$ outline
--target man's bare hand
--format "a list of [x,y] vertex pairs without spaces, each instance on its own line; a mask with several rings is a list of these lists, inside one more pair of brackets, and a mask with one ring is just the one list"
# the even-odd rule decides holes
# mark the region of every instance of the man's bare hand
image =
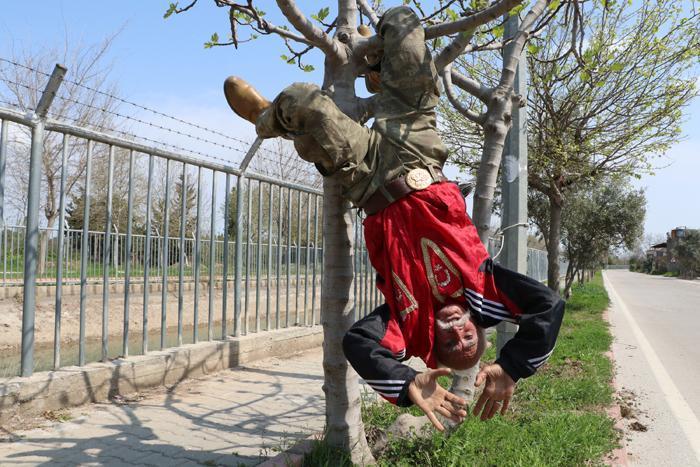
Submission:
[[451,393],[437,383],[438,376],[445,376],[450,374],[451,370],[447,368],[441,368],[418,374],[414,380],[409,386],[408,393],[410,400],[424,412],[438,431],[445,431],[444,427],[437,418],[435,414],[437,413],[454,421],[459,424],[467,414],[465,409],[466,403],[463,399]]
[[511,398],[515,388],[515,383],[511,377],[507,374],[499,364],[493,364],[485,367],[480,371],[475,382],[475,386],[478,387],[485,383],[484,389],[473,410],[473,413],[476,417],[481,412],[481,421],[490,419],[500,410],[502,416],[506,413]]

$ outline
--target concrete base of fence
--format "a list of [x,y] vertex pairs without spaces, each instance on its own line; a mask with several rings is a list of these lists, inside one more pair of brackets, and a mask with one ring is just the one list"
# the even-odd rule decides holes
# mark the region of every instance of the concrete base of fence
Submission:
[[57,371],[44,372],[25,378],[18,377],[0,381],[0,425],[38,415],[46,411],[104,401],[117,394],[129,394],[151,387],[176,384],[185,379],[212,373],[268,357],[287,355],[291,353],[321,346],[323,338],[321,326],[288,328],[228,339],[224,341],[205,342],[161,351],[152,352],[147,355],[118,359],[105,363],[96,363],[81,367],[67,367]]

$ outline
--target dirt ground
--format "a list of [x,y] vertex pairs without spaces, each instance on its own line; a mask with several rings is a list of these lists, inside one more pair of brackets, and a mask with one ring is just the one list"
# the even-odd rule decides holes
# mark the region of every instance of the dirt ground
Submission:
[[[22,316],[22,296],[0,300],[0,353],[7,354],[19,349],[21,342]],[[298,297],[295,284],[290,284],[289,311],[289,325],[304,324],[304,308],[306,308],[306,324],[311,324],[312,300],[314,305],[315,323],[319,322],[320,297],[321,293],[320,281],[317,281],[315,302],[312,296],[311,280],[304,295],[304,282],[300,281]],[[35,331],[35,344],[40,345],[50,345],[54,338],[55,308],[55,297],[38,294],[36,306]],[[61,343],[69,343],[77,341],[79,337],[80,307],[80,294],[64,294],[62,300],[61,323]],[[101,290],[87,294],[85,306],[85,330],[87,338],[99,338],[102,334],[103,297]],[[124,328],[124,306],[125,298],[123,290],[111,291],[108,300],[108,330],[110,336],[121,336]],[[143,325],[144,304],[144,291],[130,292],[129,303],[129,327],[131,333],[140,333]],[[159,286],[152,286],[148,300],[148,332],[159,331],[161,327],[162,293]],[[256,290],[254,286],[249,288],[246,307],[246,296],[242,286],[241,323],[245,322],[246,314],[250,332],[256,330]],[[166,302],[166,328],[178,328],[178,291],[176,282],[169,284]],[[190,284],[183,294],[182,318],[184,328],[192,327],[194,322],[194,284]],[[203,282],[199,289],[198,310],[198,324],[209,323],[209,286]],[[266,329],[268,293],[266,285],[262,284],[259,291],[259,317],[261,330]],[[219,283],[213,294],[212,322],[221,323],[223,293]],[[227,317],[229,333],[233,331],[234,305],[234,289],[231,283],[228,288]],[[269,290],[270,300],[270,326],[275,329],[277,312],[276,301],[277,288],[273,282]],[[279,305],[281,326],[285,325],[287,317],[286,283],[281,283]],[[220,335],[220,325],[215,335]]]

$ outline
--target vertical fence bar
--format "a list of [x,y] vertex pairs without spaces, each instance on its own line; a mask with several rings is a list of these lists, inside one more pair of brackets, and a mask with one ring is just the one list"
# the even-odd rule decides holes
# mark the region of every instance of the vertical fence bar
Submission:
[[311,209],[311,193],[307,193],[306,226],[306,232],[305,236],[306,246],[305,256],[304,283],[304,325],[308,325],[307,313],[308,297],[309,264],[310,260],[310,231]]
[[163,266],[161,301],[161,324],[160,347],[161,351],[166,346],[167,316],[168,279],[169,271],[169,265],[170,261],[168,240],[169,230],[170,191],[170,159],[166,159],[165,182],[165,188],[163,237],[164,238],[162,250]]
[[291,256],[291,242],[292,220],[292,192],[291,188],[288,188],[287,212],[288,216],[287,221],[287,253],[286,257],[287,261],[286,274],[286,306],[285,311],[286,315],[285,320],[285,327],[289,327],[290,301],[290,278]]
[[272,223],[273,201],[273,186],[270,182],[268,185],[268,217],[267,240],[268,247],[267,252],[266,297],[266,330],[270,330],[271,293],[270,286],[272,263]]
[[8,123],[5,119],[0,124],[0,228],[2,228],[1,236],[2,244],[3,268],[3,284],[6,284],[6,276],[7,270],[6,265],[7,261],[7,232],[5,220],[5,214],[4,203],[5,195],[6,173],[6,166],[8,139]]
[[242,223],[243,219],[243,175],[238,175],[236,181],[236,210],[235,214],[236,218],[235,224],[236,228],[235,243],[234,289],[234,335],[239,337],[241,330],[240,320],[241,308],[241,289],[243,250],[243,227]]
[[202,200],[202,166],[198,167],[197,190],[196,228],[195,229],[195,246],[194,265],[195,269],[194,274],[194,304],[193,343],[198,343],[198,313],[200,269],[201,255],[201,222]]
[[245,295],[244,318],[244,333],[248,334],[248,311],[250,272],[251,250],[250,252],[251,244],[252,212],[252,180],[248,178],[247,191],[247,230],[246,228],[247,236],[246,251],[245,280]]
[[296,254],[295,258],[296,270],[295,299],[295,325],[299,325],[299,303],[300,281],[300,275],[301,237],[302,209],[301,205],[302,195],[302,191],[297,191],[297,225],[296,248]]
[[319,199],[318,195],[314,195],[314,243],[313,241],[314,248],[313,252],[312,289],[312,305],[311,309],[312,321],[311,326],[316,325],[315,316],[316,290],[316,270],[317,266],[318,246],[318,223]]
[[148,351],[148,320],[149,304],[150,286],[149,282],[150,278],[151,244],[152,206],[152,190],[154,162],[154,156],[149,153],[147,182],[146,217],[146,234],[145,243],[144,266],[143,320],[143,326],[142,347],[144,356]]
[[262,260],[262,224],[263,212],[262,207],[263,199],[262,194],[263,190],[263,186],[262,182],[258,182],[258,190],[257,209],[256,211],[258,216],[257,231],[256,264],[255,273],[256,271],[256,303],[255,307],[256,327],[256,332],[260,332],[260,272]]
[[85,365],[85,321],[86,289],[89,246],[88,240],[89,236],[90,200],[90,193],[92,158],[92,154],[94,142],[89,140],[87,144],[86,165],[84,196],[83,225],[81,243],[81,269],[80,292],[79,331],[79,366]]
[[224,227],[223,238],[224,242],[223,247],[223,269],[222,273],[223,277],[222,290],[222,331],[221,340],[225,339],[228,333],[227,330],[227,325],[228,279],[229,247],[229,227],[230,205],[230,180],[231,176],[226,172],[225,183],[224,216]]
[[186,245],[185,240],[186,221],[187,211],[187,166],[183,161],[182,168],[181,182],[180,189],[180,205],[181,203],[179,238],[178,290],[178,307],[177,330],[177,340],[178,346],[182,346],[183,340],[183,321],[184,277],[184,269]]
[[216,172],[212,170],[212,181],[211,204],[210,234],[209,249],[209,299],[208,322],[208,340],[211,341],[213,336],[214,290],[215,273],[214,269],[215,247],[214,239],[215,235],[216,193]]
[[276,329],[280,329],[280,315],[281,311],[280,300],[280,286],[281,266],[282,228],[282,205],[283,201],[282,196],[282,187],[280,184],[278,192],[278,203],[277,222],[278,220],[277,239],[276,284],[276,307],[275,305],[276,313]]
[[107,199],[105,215],[105,227],[103,241],[102,257],[103,261],[103,299],[102,322],[102,362],[107,361],[108,355],[108,345],[109,295],[109,275],[111,248],[110,240],[112,219],[113,174],[114,154],[115,148],[111,144],[109,148],[108,165],[108,176]]
[[129,355],[128,344],[129,346],[129,334],[130,328],[129,324],[130,314],[130,292],[132,248],[133,236],[132,238],[133,228],[133,202],[134,188],[133,184],[134,178],[134,166],[135,156],[133,150],[129,150],[129,171],[127,211],[127,230],[125,242],[125,259],[124,257],[125,271],[124,304],[124,309],[122,345],[122,353],[125,357]]
[[360,297],[358,293],[358,288],[360,283],[359,268],[359,221],[359,217],[356,216],[353,223],[354,227],[354,231],[353,264],[354,268],[353,287],[354,313],[353,317],[356,322],[359,318],[359,311]]
[[[62,299],[63,267],[64,243],[65,203],[65,191],[67,172],[68,140],[68,136],[64,133],[62,144],[62,155],[61,172],[59,196],[59,217],[57,237],[57,259],[56,282],[55,305],[54,346],[54,351],[53,368],[57,370],[60,366],[60,347],[61,325]],[[0,160],[0,184],[4,174],[2,172],[4,163]],[[2,217],[0,212],[0,222],[2,222]]]

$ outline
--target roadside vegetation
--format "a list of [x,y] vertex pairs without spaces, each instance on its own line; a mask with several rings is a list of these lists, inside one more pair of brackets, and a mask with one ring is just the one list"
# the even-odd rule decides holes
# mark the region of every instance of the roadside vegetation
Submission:
[[[567,465],[583,465],[603,463],[605,456],[618,445],[618,436],[613,426],[614,421],[606,415],[605,408],[613,403],[612,364],[605,354],[610,348],[612,338],[602,314],[610,303],[599,272],[592,280],[584,284],[574,284],[555,352],[549,361],[535,376],[519,382],[508,415],[483,422],[473,417],[468,418],[455,432],[448,436],[436,432],[427,439],[393,439],[377,459],[378,463],[385,466],[404,465],[438,466],[461,465]],[[367,432],[388,428],[398,416],[408,410],[415,415],[420,415],[416,408],[401,409],[386,403],[372,403],[363,408],[363,418]],[[336,453],[332,455],[319,444],[304,465],[338,465],[342,457]],[[490,347],[483,361],[495,360],[494,347]],[[444,386],[450,382],[445,378]]]

